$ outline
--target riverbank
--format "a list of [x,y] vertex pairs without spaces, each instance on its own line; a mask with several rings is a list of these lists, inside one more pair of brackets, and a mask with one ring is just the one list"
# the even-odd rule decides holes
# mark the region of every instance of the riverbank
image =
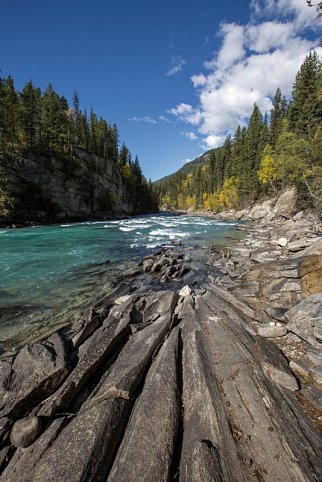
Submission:
[[115,282],[114,291],[90,307],[80,318],[73,337],[62,331],[41,342],[26,346],[18,354],[2,363],[2,400],[0,430],[2,474],[0,481],[33,481],[143,480],[201,480],[253,480],[270,481],[320,480],[322,476],[321,456],[322,384],[321,374],[322,308],[322,231],[318,221],[294,218],[288,220],[236,225],[243,237],[229,247],[214,245],[200,251],[178,241],[146,256],[139,265],[124,272]]

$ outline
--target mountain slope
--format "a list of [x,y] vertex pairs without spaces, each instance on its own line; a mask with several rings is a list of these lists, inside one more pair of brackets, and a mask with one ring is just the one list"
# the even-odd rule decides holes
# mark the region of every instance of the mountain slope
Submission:
[[208,160],[209,156],[214,150],[208,150],[200,156],[193,160],[185,164],[178,170],[174,173],[168,175],[158,180],[152,184],[157,185],[169,180],[172,177],[177,175],[178,174],[183,174],[185,175],[190,173],[193,172],[198,165],[204,164],[209,161]]

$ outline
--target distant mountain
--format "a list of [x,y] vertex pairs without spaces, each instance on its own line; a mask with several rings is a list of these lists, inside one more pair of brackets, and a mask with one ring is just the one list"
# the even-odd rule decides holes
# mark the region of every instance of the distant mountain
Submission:
[[158,180],[152,184],[157,185],[164,182],[174,176],[181,173],[184,174],[188,174],[194,171],[197,166],[204,163],[208,162],[209,154],[215,150],[209,150],[207,151],[197,158],[191,161],[186,163],[178,170],[174,173],[168,175]]

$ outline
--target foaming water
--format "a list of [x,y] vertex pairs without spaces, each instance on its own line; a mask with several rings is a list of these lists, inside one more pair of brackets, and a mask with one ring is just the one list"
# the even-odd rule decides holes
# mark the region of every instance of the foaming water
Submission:
[[80,223],[64,223],[60,225],[42,226],[18,229],[0,229],[0,268],[2,275],[0,281],[0,339],[4,350],[10,350],[30,338],[34,339],[56,326],[71,321],[94,299],[110,290],[116,273],[135,263],[151,249],[178,239],[187,244],[205,245],[214,242],[220,242],[225,236],[234,234],[234,223],[219,222],[208,218],[160,214],[113,221],[88,221]]

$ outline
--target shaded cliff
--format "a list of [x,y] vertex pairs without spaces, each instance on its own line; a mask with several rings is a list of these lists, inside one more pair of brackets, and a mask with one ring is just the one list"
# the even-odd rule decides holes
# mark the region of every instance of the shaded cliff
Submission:
[[12,200],[12,207],[10,214],[2,219],[3,223],[38,222],[52,222],[69,219],[78,220],[94,217],[120,216],[134,214],[141,210],[134,205],[129,184],[122,174],[120,167],[115,162],[75,149],[73,156],[65,157],[61,156],[30,153],[23,156],[13,154],[5,156],[0,160],[4,175],[7,180],[7,189]]

